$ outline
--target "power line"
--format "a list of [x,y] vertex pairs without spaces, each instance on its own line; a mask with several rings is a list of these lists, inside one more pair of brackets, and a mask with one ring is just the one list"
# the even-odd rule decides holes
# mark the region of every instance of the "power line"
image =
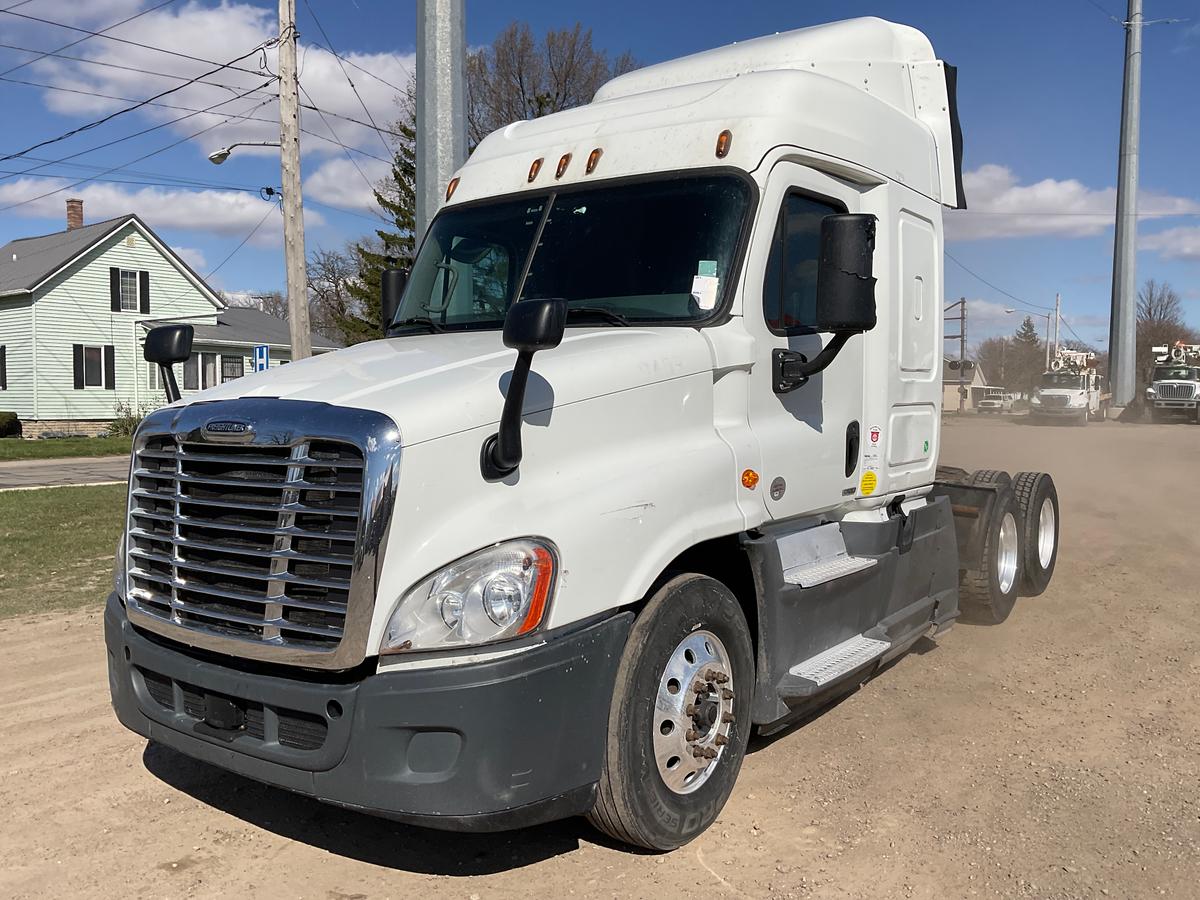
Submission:
[[[405,94],[407,89],[399,87],[367,69],[355,63],[347,57],[344,57],[337,53],[330,47],[322,47],[322,45],[314,43],[313,45],[330,53],[346,64],[379,82],[395,91],[399,94]],[[411,79],[411,72],[401,63],[397,60],[398,63],[405,72]]]
[[262,49],[265,43],[201,75],[190,79],[182,84],[158,93],[147,99],[113,112],[98,119],[70,130],[56,137],[44,140],[16,153],[0,156],[0,162],[11,160],[43,147],[56,143],[97,127],[125,114],[132,112],[198,81],[202,78],[227,68],[233,63]]
[[1053,312],[1052,308],[1040,306],[1029,302],[1010,293],[992,283],[968,267],[948,252],[944,250],[945,256],[969,274],[981,282],[994,290],[1018,303],[1030,308],[1042,310],[1046,312]]
[[392,154],[392,149],[383,138],[382,132],[376,123],[349,74],[340,56],[336,51],[333,44],[308,0],[304,0],[304,5],[313,19],[320,33],[328,45],[330,51],[338,61],[339,66],[350,87],[384,147],[385,153]]
[[[242,94],[218,102],[204,109],[195,111],[155,125],[93,147],[85,149],[58,159],[31,167],[19,174],[30,173],[42,169],[51,164],[62,163],[75,158],[143,135],[185,120],[199,114],[208,113],[223,105],[245,97],[261,89],[257,87]],[[260,108],[270,102],[271,97],[254,106],[251,110]],[[216,124],[224,124],[237,116],[229,115],[221,122]],[[0,176],[1,180],[13,176]]]
[[[37,56],[1,72],[0,75],[7,75],[44,58],[81,43],[90,39],[93,35],[87,35],[60,47],[55,51],[44,52],[28,51],[39,53]],[[102,29],[97,34],[101,35],[133,20],[162,8],[177,1],[175,0],[163,0],[161,2]],[[23,0],[23,2],[5,8],[2,12],[9,12],[17,7],[22,5],[30,0]]]
[[[375,186],[367,177],[355,159],[347,152],[346,154],[347,158],[369,189],[374,192]],[[336,139],[338,136],[319,109],[318,114],[325,125],[333,134]],[[305,88],[297,82],[298,85],[306,97],[309,96]]]
[[211,277],[225,265],[233,256],[237,254],[262,226],[270,216],[274,212],[281,208],[276,204],[272,203],[266,214],[262,218],[225,258],[212,269],[203,277],[205,281]]
[[[187,141],[191,140],[228,122],[227,118],[144,155],[126,163],[106,169],[98,175],[107,175],[120,170],[171,149]],[[0,207],[0,212],[6,211],[66,191],[93,180],[98,176],[89,176],[73,183],[49,192],[8,205]],[[268,101],[262,101],[259,106],[265,105]]]
[[1111,13],[1106,9],[1096,0],[1084,0],[1090,5],[1103,14],[1106,18],[1119,25],[1124,25],[1124,21]]

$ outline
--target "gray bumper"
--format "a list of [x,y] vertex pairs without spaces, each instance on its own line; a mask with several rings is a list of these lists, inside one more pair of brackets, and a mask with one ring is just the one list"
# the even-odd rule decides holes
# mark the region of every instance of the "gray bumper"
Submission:
[[549,633],[544,644],[504,658],[480,663],[363,676],[353,681],[336,681],[327,673],[312,675],[237,666],[214,656],[200,657],[142,634],[130,624],[115,593],[105,607],[105,631],[112,702],[119,720],[133,731],[187,755],[243,775],[328,802],[416,824],[459,830],[493,830],[528,825],[585,812],[591,807],[602,764],[613,681],[633,615],[626,613],[562,633]]
[[1193,411],[1197,408],[1198,400],[1164,400],[1156,399],[1153,404],[1155,409],[1181,411]]

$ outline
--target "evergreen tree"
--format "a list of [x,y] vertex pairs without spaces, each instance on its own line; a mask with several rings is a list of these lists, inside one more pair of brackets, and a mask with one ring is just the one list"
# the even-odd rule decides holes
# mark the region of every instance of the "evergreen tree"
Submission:
[[335,324],[347,345],[380,338],[384,335],[384,325],[381,321],[381,276],[384,269],[393,266],[410,268],[415,251],[416,168],[415,163],[415,105],[408,96],[404,101],[401,120],[392,127],[397,134],[391,172],[374,190],[375,200],[388,221],[387,225],[376,230],[374,239],[365,239],[355,244],[352,249],[358,271],[357,278],[348,284],[348,290],[354,301],[354,308],[337,316]]
[[1031,316],[1026,316],[1012,339],[1011,375],[1010,380],[1013,389],[1025,393],[1031,393],[1039,383],[1044,369],[1044,348]]

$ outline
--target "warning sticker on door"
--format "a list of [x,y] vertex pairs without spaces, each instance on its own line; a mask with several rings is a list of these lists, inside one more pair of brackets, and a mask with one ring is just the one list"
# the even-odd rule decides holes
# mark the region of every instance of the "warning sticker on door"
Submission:
[[866,439],[863,443],[863,469],[877,468],[881,458],[883,431],[879,425],[871,425],[866,430]]
[[873,494],[877,487],[878,481],[875,470],[868,469],[863,472],[860,482],[860,492],[865,496],[869,496]]

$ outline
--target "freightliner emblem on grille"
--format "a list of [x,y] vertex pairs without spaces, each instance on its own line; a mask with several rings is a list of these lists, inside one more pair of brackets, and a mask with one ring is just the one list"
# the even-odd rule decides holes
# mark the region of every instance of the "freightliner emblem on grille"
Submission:
[[203,433],[207,436],[218,440],[235,441],[247,441],[252,439],[254,435],[254,429],[251,423],[237,420],[213,420],[206,423],[203,427]]

